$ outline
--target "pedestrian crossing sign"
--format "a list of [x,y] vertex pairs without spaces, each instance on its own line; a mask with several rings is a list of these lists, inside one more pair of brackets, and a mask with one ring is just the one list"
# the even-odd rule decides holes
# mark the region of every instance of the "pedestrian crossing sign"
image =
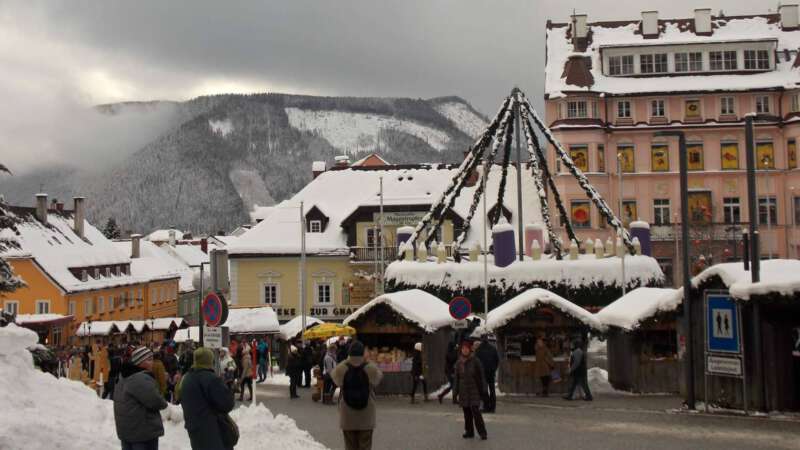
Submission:
[[707,313],[706,322],[706,328],[707,348],[709,352],[735,353],[737,354],[741,352],[741,346],[739,332],[739,316],[737,307],[728,294],[713,294],[707,296],[707,302],[706,309]]

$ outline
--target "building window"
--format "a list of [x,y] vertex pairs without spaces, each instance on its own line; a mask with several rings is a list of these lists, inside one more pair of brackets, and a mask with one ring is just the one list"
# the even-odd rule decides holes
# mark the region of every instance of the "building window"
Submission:
[[617,102],[617,117],[621,119],[631,118],[631,102],[627,100],[621,100]]
[[800,111],[800,94],[795,94],[790,96],[790,112],[796,112]]
[[637,208],[637,204],[635,200],[625,200],[622,205],[623,209],[623,215],[622,220],[624,225],[627,226],[633,221],[637,220],[638,216]]
[[140,305],[144,304],[143,303],[143,291],[142,289],[138,289],[137,292],[137,303]]
[[657,117],[661,118],[665,117],[665,100],[661,99],[651,100],[651,117]]
[[151,305],[155,305],[157,300],[156,293],[156,289],[152,288],[150,290]]
[[162,287],[158,290],[160,291],[159,296],[159,303],[163,303],[166,299],[166,291],[164,287]]
[[19,301],[13,300],[6,300],[4,303],[4,311],[9,314],[13,315],[17,315],[18,314],[19,306]]
[[68,304],[68,310],[67,314],[71,316],[74,316],[75,314],[76,302],[74,301],[69,301]]
[[567,101],[567,117],[571,119],[578,118],[587,118],[587,105],[586,101]]
[[691,52],[689,53],[675,53],[675,72],[697,72],[702,71],[702,52]]
[[665,280],[664,281],[666,286],[672,286],[674,282],[674,267],[672,258],[656,258],[657,261],[661,269],[665,276]]
[[777,208],[776,197],[772,196],[762,196],[758,198],[759,224],[764,224],[777,225]]
[[275,283],[265,283],[263,286],[264,300],[263,304],[271,305],[275,305],[279,304],[279,285]]
[[99,279],[100,277],[100,269],[98,268],[94,268],[93,271],[93,278],[95,279]]
[[740,201],[738,197],[723,197],[723,219],[725,224],[739,224],[741,220],[741,210]]
[[755,100],[756,106],[756,113],[762,114],[760,113],[766,114],[770,112],[770,100],[769,96],[756,96]]
[[97,301],[98,311],[100,314],[104,313],[105,309],[105,302],[104,297],[100,296]]
[[621,172],[626,173],[631,173],[635,172],[634,148],[633,145],[627,144],[621,144],[617,146],[618,168],[618,172],[621,168]]
[[668,71],[667,58],[667,54],[648,54],[646,55],[640,55],[640,72],[644,74],[655,73],[664,73]]
[[110,277],[111,275],[111,267],[106,267],[105,270],[105,275],[106,277]]
[[597,172],[605,172],[605,154],[604,145],[602,144],[598,144],[597,147]]
[[703,143],[688,143],[686,146],[687,150],[688,170],[696,171],[700,171],[704,169],[703,147]]
[[714,71],[733,70],[737,69],[737,51],[713,51],[709,53],[710,65],[710,70]]
[[685,100],[685,109],[684,114],[685,120],[696,120],[701,119],[701,106],[699,100],[694,99],[692,100]]
[[788,139],[787,142],[787,165],[788,169],[793,169],[797,168],[797,160],[796,143],[796,139]]
[[50,301],[48,300],[37,300],[35,306],[36,304],[36,314],[48,314],[50,311]]
[[744,50],[744,66],[745,70],[769,70],[769,55],[767,50]]
[[121,274],[121,268],[118,264],[116,267],[115,265],[115,270],[116,276],[120,276]]
[[570,156],[575,166],[584,172],[589,172],[589,166],[588,145],[570,145],[569,150]]
[[590,202],[585,200],[579,201],[571,201],[571,219],[572,225],[576,228],[591,228],[591,211]]
[[366,229],[367,239],[367,247],[373,248],[380,245],[380,230],[375,227],[371,227]]
[[654,211],[654,221],[655,225],[670,225],[670,199],[653,199]]
[[739,169],[739,163],[738,142],[721,142],[721,168],[724,170],[734,170]]
[[310,232],[313,233],[321,233],[322,231],[322,221],[318,220],[311,220],[310,223]]
[[625,55],[621,56],[613,56],[609,58],[609,75],[626,75],[633,74],[634,60],[633,55]]
[[92,303],[91,299],[85,299],[84,302],[84,317],[88,317],[92,315],[91,301]]
[[669,171],[669,156],[668,145],[659,143],[660,144],[651,144],[651,170],[655,172],[664,172]]
[[793,196],[794,216],[794,224],[796,225],[800,224],[800,197],[796,196],[794,198]]
[[735,115],[734,97],[720,97],[720,115]]
[[758,169],[775,169],[774,151],[774,147],[771,141],[756,142],[756,163]]
[[316,296],[315,300],[317,304],[330,304],[332,299],[332,284],[325,282],[321,282],[316,284]]
[[88,279],[88,272],[86,269],[82,269],[84,270],[81,270],[81,281],[82,281],[86,282]]

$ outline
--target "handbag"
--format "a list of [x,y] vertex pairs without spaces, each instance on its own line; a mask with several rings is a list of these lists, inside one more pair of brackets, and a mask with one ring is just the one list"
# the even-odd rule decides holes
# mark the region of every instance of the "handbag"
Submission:
[[236,446],[239,440],[240,435],[238,426],[228,413],[223,414],[217,414],[217,421],[220,431],[220,436],[223,443],[227,448],[232,448]]
[[551,371],[550,375],[551,381],[552,383],[556,383],[560,382],[562,378],[561,377],[560,371],[555,368]]

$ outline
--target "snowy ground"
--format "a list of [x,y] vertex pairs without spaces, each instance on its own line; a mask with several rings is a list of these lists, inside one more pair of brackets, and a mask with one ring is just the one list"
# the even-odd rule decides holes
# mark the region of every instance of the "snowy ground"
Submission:
[[[116,436],[112,401],[98,399],[96,393],[80,383],[62,378],[57,379],[34,368],[31,354],[25,349],[37,342],[37,336],[34,332],[12,325],[0,329],[0,416],[2,423],[0,430],[0,449],[68,449],[117,450],[120,445]],[[262,404],[237,409],[230,414],[239,426],[241,435],[237,450],[270,448],[291,449],[326,449],[305,431],[298,429],[294,420],[282,414],[275,416]],[[189,448],[188,436],[183,426],[183,415],[181,407],[172,405],[162,413],[166,435],[159,442],[162,450],[181,450]]]

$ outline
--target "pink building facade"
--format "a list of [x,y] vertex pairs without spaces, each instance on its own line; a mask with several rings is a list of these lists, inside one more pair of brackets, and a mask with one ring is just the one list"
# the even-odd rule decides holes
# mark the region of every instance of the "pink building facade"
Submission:
[[[679,273],[675,239],[680,212],[678,139],[655,136],[659,130],[682,130],[688,145],[692,262],[700,266],[702,259],[723,262],[742,258],[741,231],[749,221],[747,202],[744,115],[759,113],[755,137],[759,226],[763,256],[797,258],[800,253],[800,172],[797,161],[797,143],[800,138],[800,34],[797,5],[784,5],[777,14],[716,18],[707,10],[696,10],[693,18],[661,20],[655,11],[643,12],[640,20],[589,23],[586,16],[573,16],[568,24],[547,23],[546,120],[556,137],[624,221],[640,219],[650,223],[654,242],[653,251],[668,276]],[[607,239],[611,232],[572,177],[567,174],[550,147],[549,162],[568,211],[581,239]]]

